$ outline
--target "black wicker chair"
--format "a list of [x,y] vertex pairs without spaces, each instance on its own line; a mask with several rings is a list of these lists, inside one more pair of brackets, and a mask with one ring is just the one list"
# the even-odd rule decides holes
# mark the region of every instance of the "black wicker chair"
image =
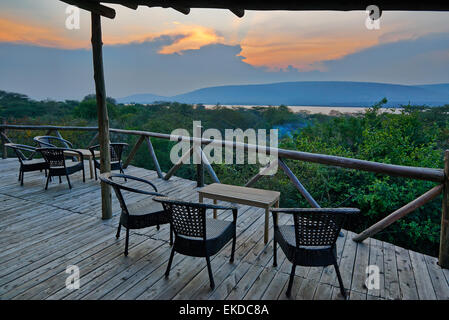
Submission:
[[[348,216],[358,213],[360,209],[350,208],[277,208],[271,210],[273,217],[274,232],[273,247],[273,266],[277,266],[277,245],[278,243],[289,261],[293,263],[286,295],[290,297],[296,267],[297,265],[304,266],[323,266],[334,265],[339,283],[341,293],[345,299],[346,294],[340,273],[337,261],[336,242],[341,230],[343,224]],[[294,225],[285,225],[279,226],[277,222],[279,213],[293,214]]]
[[[121,160],[123,151],[129,145],[126,143],[110,143],[111,171],[114,170],[118,170],[121,172],[120,173],[124,174],[123,165]],[[95,178],[97,181],[97,169],[100,169],[100,163],[95,157],[95,150],[98,150],[100,146],[97,145],[89,147],[90,152],[92,153],[92,157],[94,162],[95,169]]]
[[[155,185],[149,181],[132,176],[120,174],[113,174],[108,172],[106,173],[100,174],[100,180],[105,183],[112,186],[119,201],[122,210],[116,236],[118,239],[120,235],[121,227],[122,226],[126,228],[126,233],[125,248],[124,255],[128,256],[129,232],[130,229],[139,229],[154,226],[156,226],[159,231],[160,225],[169,223],[169,216],[161,204],[153,201],[153,196],[165,196],[159,193]],[[150,185],[155,191],[147,191],[134,188],[126,184],[120,184],[113,180],[113,178],[121,178],[138,181]],[[127,206],[121,190],[136,193],[150,195],[146,199]],[[172,230],[170,226],[170,246],[173,243]]]
[[[19,180],[23,187],[24,181],[24,173],[27,172],[35,171],[39,170],[40,171],[44,170],[47,176],[48,163],[43,159],[33,159],[36,152],[36,148],[30,146],[18,144],[10,143],[6,143],[5,145],[14,151],[20,163],[19,176]],[[27,157],[24,153],[28,154]]]
[[[234,262],[234,255],[236,239],[236,230],[237,208],[230,206],[224,206],[199,203],[195,203],[171,199],[164,197],[157,197],[153,200],[163,203],[164,209],[170,214],[170,221],[175,237],[174,243],[165,275],[168,278],[175,251],[185,255],[197,257],[205,257],[206,259],[211,289],[215,288],[209,257],[217,253],[232,239],[232,248],[230,262]],[[213,209],[232,210],[233,216],[233,221],[226,221],[206,218],[206,209]]]
[[[48,167],[48,173],[45,188],[46,191],[48,187],[48,183],[51,179],[51,177],[55,176],[59,177],[60,184],[62,181],[61,177],[66,176],[70,190],[72,187],[68,176],[79,171],[82,171],[83,177],[83,182],[85,182],[85,173],[84,166],[83,157],[82,153],[78,151],[73,149],[61,148],[39,148],[36,150],[40,152],[47,163]],[[78,153],[81,161],[77,162],[72,162],[75,164],[70,165],[66,161],[66,156],[63,152],[68,151],[72,153]]]
[[53,136],[37,136],[32,139],[38,144],[39,148],[73,148],[73,144],[69,141],[59,137]]

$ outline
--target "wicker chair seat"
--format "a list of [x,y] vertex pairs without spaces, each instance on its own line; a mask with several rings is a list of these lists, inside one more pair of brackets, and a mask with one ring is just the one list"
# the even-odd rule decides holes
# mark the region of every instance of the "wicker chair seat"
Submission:
[[175,250],[179,253],[197,257],[204,257],[207,249],[207,255],[214,255],[233,238],[235,230],[235,225],[230,221],[206,218],[206,238],[205,245],[202,237],[194,237],[182,235],[178,235],[178,237],[183,240],[175,242]]
[[[111,161],[110,163],[111,167],[111,170],[120,170],[121,166],[120,168],[121,162],[117,161]],[[94,164],[96,169],[100,169],[100,162],[96,159],[94,157]]]
[[65,163],[66,167],[62,166],[53,166],[50,168],[52,176],[53,175],[57,176],[59,175],[64,176],[67,174],[65,173],[71,174],[81,170],[85,167],[84,166],[83,162],[74,162],[70,160],[66,160]]
[[123,211],[120,218],[120,222],[124,227],[132,229],[138,229],[158,225],[169,223],[169,216],[163,208],[163,207],[160,203],[156,202],[151,198],[147,198],[145,199],[129,205],[127,207],[129,214]]
[[22,160],[23,171],[32,171],[48,169],[48,165],[46,161],[43,159],[33,159],[29,160]]
[[334,263],[333,254],[336,254],[335,246],[302,246],[296,247],[295,230],[294,225],[282,225],[274,231],[274,237],[284,252],[288,260],[302,266],[320,266],[331,265]]

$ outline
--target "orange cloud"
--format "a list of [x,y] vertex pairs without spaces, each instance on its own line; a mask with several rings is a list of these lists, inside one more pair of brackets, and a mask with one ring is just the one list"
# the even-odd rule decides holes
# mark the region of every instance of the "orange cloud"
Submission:
[[87,41],[77,41],[73,39],[69,39],[49,28],[19,23],[8,19],[0,18],[0,42],[25,43],[47,47],[55,47],[72,49],[77,48],[86,47]]
[[322,37],[303,39],[299,38],[293,39],[277,39],[271,43],[272,39],[249,38],[242,41],[242,51],[241,55],[245,57],[244,61],[255,66],[267,66],[272,69],[276,69],[285,68],[291,65],[303,71],[320,69],[320,61],[339,59],[347,55],[377,44],[377,40],[373,38],[342,38]]
[[224,43],[224,38],[216,34],[216,33],[213,29],[195,25],[193,26],[189,26],[181,25],[178,21],[174,29],[160,32],[146,33],[130,36],[125,39],[122,37],[117,37],[105,36],[104,43],[111,45],[123,44],[149,41],[162,36],[179,37],[174,42],[169,45],[163,47],[159,52],[161,54],[166,54],[181,53],[187,50],[196,50],[206,45],[217,43]]

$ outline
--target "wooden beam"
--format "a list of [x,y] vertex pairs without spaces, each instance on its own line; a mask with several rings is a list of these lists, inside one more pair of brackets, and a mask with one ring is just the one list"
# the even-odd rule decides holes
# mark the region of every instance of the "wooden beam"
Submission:
[[440,240],[439,255],[439,265],[443,268],[449,269],[449,150],[446,150],[444,154],[444,159],[445,167],[444,165],[445,179],[443,193],[442,213],[441,222]]
[[94,143],[97,139],[99,135],[98,131],[97,131],[93,138],[89,141],[88,146],[89,147],[94,145]]
[[229,10],[237,16],[237,17],[242,18],[244,16],[245,12],[245,10],[243,9],[231,9]]
[[[265,150],[266,154],[276,154],[281,157],[289,159],[309,162],[351,169],[373,172],[387,175],[396,176],[412,179],[424,180],[443,183],[445,179],[443,169],[396,165],[336,156],[276,148],[264,147],[240,143],[234,141],[203,139],[201,144],[206,144],[235,147],[238,145],[243,147],[245,151],[251,150],[263,152]],[[72,130],[94,131],[99,130],[95,127],[55,126],[21,125],[6,125],[5,129],[13,129],[18,130],[22,129],[35,130],[41,130],[51,128],[62,130]],[[131,135],[141,135],[163,139],[170,140],[174,137],[169,134],[137,130],[128,130],[111,128],[109,132]],[[194,138],[178,136],[177,141],[193,141]]]
[[172,6],[173,9],[185,15],[188,15],[190,12],[190,8],[186,7]]
[[202,162],[204,165],[204,166],[208,172],[212,179],[215,183],[221,183],[219,180],[219,179],[212,167],[206,155],[201,148],[196,148],[195,151],[200,157],[201,155]]
[[263,168],[254,176],[245,184],[245,187],[249,187],[253,185],[255,183],[261,178],[266,175],[265,173],[271,170],[274,166],[278,164],[278,159],[276,159],[268,164],[267,166]]
[[[7,139],[6,133],[6,129],[4,128],[3,127],[0,131],[1,135],[2,145],[2,158],[5,159],[7,158],[7,148],[5,144],[10,141],[5,140]],[[2,119],[3,126],[4,125],[6,125],[6,119]]]
[[145,137],[145,139],[147,143],[148,148],[154,164],[156,170],[159,178],[163,178],[163,175],[154,149],[150,139],[149,137]]
[[320,208],[320,206],[305,188],[294,174],[281,158],[279,158],[279,165],[283,171],[284,171],[295,186],[298,190],[305,198],[313,208]]
[[130,9],[136,10],[138,7],[138,3],[136,1],[132,1],[130,0],[128,1],[124,1],[120,3],[121,5],[126,7]]
[[109,7],[102,5],[98,3],[94,3],[90,1],[74,0],[61,0],[61,1],[71,5],[73,5],[85,10],[87,10],[94,14],[100,15],[111,19],[115,18],[116,13],[115,10]]
[[163,179],[165,180],[169,180],[171,177],[179,168],[184,162],[193,152],[193,147],[191,147],[178,161],[167,173],[164,177]]
[[443,185],[438,185],[428,191],[419,197],[395,211],[386,217],[354,237],[352,241],[361,242],[367,238],[372,236],[376,234],[404,216],[420,207],[428,202],[432,200],[436,197],[441,193],[443,189]]
[[[100,173],[110,172],[111,168],[110,163],[110,150],[109,127],[109,121],[106,100],[106,94],[103,65],[102,46],[103,45],[102,41],[101,18],[99,14],[91,13],[92,31],[92,47],[93,61],[94,75],[96,94],[98,121],[98,127],[100,150]],[[101,182],[102,214],[102,219],[108,219],[112,218],[111,187],[107,184]]]
[[131,161],[134,157],[137,151],[144,140],[145,138],[145,136],[140,136],[130,153],[124,163],[123,168],[126,169],[130,163]]
[[[200,163],[196,164],[197,174],[197,187],[203,187],[204,185],[204,164],[202,160],[202,156],[201,153],[195,152],[196,155],[197,153],[197,159]],[[199,142],[194,142],[193,144],[193,148],[195,149],[199,149],[201,152],[202,144],[201,142],[202,138],[202,126],[197,126],[193,129],[195,130],[194,137],[198,137],[200,138]]]

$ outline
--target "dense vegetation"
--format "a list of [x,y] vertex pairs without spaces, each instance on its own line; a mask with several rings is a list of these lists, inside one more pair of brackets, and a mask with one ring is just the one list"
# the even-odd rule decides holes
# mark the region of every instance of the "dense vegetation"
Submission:
[[[287,107],[253,108],[226,108],[218,106],[212,109],[184,104],[172,103],[160,103],[150,106],[116,104],[113,99],[108,99],[109,114],[111,121],[111,127],[169,133],[175,128],[184,128],[192,132],[192,120],[200,120],[205,129],[216,128],[222,131],[228,128],[268,128],[297,128],[280,139],[280,147],[295,150],[343,156],[395,164],[439,168],[443,167],[443,150],[449,148],[449,105],[431,108],[416,106],[405,106],[400,114],[385,113],[379,112],[384,100],[362,114],[329,116],[291,113]],[[429,182],[407,179],[295,161],[287,161],[288,165],[322,207],[353,206],[362,209],[362,215],[351,222],[349,228],[357,232],[362,230],[425,192],[436,184]],[[0,91],[0,116],[6,118],[9,123],[71,125],[96,125],[96,106],[93,96],[88,96],[82,101],[33,101],[22,95]],[[390,226],[376,237],[414,250],[436,255],[438,250],[441,210],[441,201],[440,197]],[[282,191],[282,206],[288,207],[309,206],[281,171],[274,176],[263,178],[254,186]],[[259,165],[214,165],[214,169],[222,182],[242,185],[257,172]],[[155,139],[153,143],[163,171],[167,171],[172,166],[168,156],[173,142]],[[92,137],[92,133],[64,132],[63,136],[79,147],[85,147]],[[31,144],[33,136],[45,133],[37,131],[9,131],[8,136],[14,141]],[[135,158],[133,164],[151,169],[153,165],[145,148],[141,148]],[[177,175],[193,179],[195,175],[194,165],[184,165]],[[113,136],[110,140],[127,142],[132,146],[138,137],[126,136]]]

